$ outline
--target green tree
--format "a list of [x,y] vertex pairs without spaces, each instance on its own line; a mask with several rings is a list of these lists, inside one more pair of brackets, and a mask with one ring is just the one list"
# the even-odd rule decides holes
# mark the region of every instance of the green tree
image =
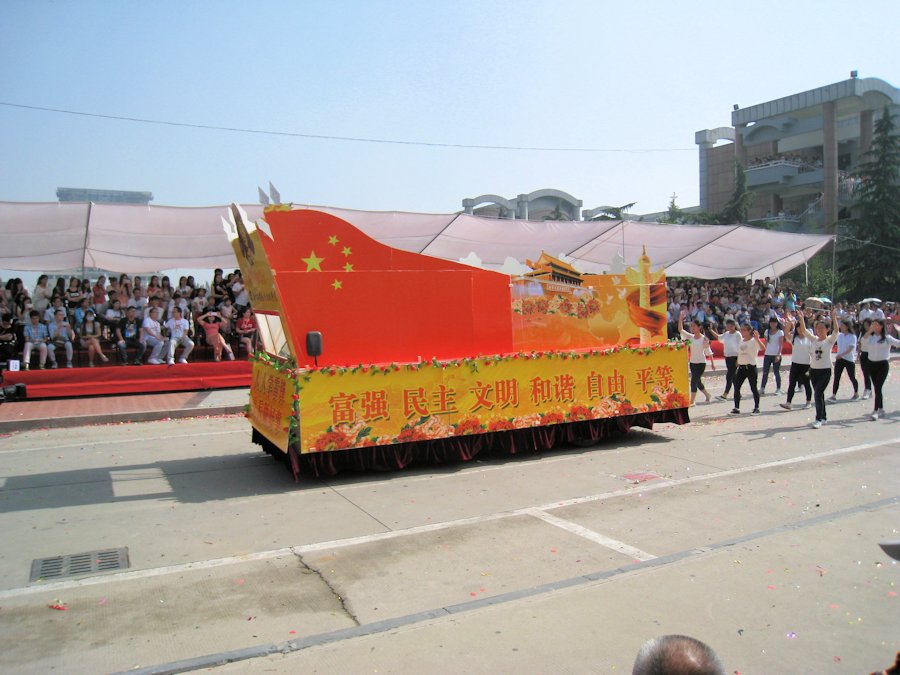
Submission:
[[722,211],[716,216],[716,220],[721,224],[734,224],[746,222],[750,206],[753,200],[753,194],[748,190],[747,185],[746,173],[742,165],[736,159],[735,164],[735,187],[731,197],[724,207]]
[[897,264],[900,247],[900,185],[897,180],[900,175],[900,138],[895,133],[895,119],[887,105],[875,126],[871,148],[862,157],[857,169],[860,180],[855,189],[852,210],[854,217],[842,222],[838,230],[846,235],[839,238],[837,254],[842,285],[850,290],[853,296],[886,296],[891,299],[900,295],[900,269]]
[[593,216],[591,220],[597,221],[616,220],[622,220],[626,219],[628,211],[635,206],[636,202],[632,202],[618,207],[608,206],[604,206],[600,212]]

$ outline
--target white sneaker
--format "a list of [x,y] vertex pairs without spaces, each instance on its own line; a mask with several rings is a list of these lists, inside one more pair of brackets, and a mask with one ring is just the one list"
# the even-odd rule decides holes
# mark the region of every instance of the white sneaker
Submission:
[[877,410],[870,415],[870,419],[873,421],[877,421],[879,417]]
[[807,401],[802,408],[807,409],[813,406],[811,401]]
[[850,400],[857,400],[860,398],[858,393],[854,393]]
[[774,393],[776,394],[774,395],[781,395],[781,393],[782,393],[780,388],[777,388]]
[[150,358],[152,359],[148,359],[147,363],[149,364],[156,365],[161,365],[163,362],[158,359]]
[[178,361],[179,364],[186,364],[188,363],[186,359],[184,358],[180,358]]
[[[228,352],[227,355],[228,360],[233,361],[235,360],[235,357],[233,352]],[[709,399],[707,394],[707,396],[707,402]]]
[[821,428],[822,424],[822,421],[818,420],[817,420],[812,423],[812,428],[817,429]]
[[885,416],[885,412],[883,408],[877,410],[877,415],[878,413],[879,418],[883,418]]
[[830,402],[835,402],[838,400],[836,396],[834,395],[831,396],[826,399],[826,400]]
[[871,394],[870,390],[866,389],[863,393],[861,399],[865,400],[869,399]]
[[790,403],[780,403],[779,406],[784,409],[787,410],[791,410],[792,408],[792,404]]
[[173,366],[175,362],[174,359],[169,358],[166,362],[168,366]]

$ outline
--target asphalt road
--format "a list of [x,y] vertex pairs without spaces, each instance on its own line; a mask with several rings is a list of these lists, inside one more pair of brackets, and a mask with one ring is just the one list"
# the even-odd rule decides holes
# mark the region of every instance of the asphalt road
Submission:
[[[222,672],[399,672],[628,673],[639,645],[652,636],[680,632],[705,640],[719,652],[731,673],[862,673],[887,667],[900,647],[900,567],[880,551],[877,542],[900,538],[900,375],[895,367],[886,389],[888,416],[870,422],[871,400],[830,404],[825,428],[810,429],[811,410],[781,411],[774,396],[763,398],[763,416],[729,417],[730,403],[717,402],[692,408],[692,425],[661,425],[587,448],[422,470],[293,483],[286,469],[253,447],[245,419],[180,420],[22,432],[0,440],[0,582],[1,670],[12,673],[177,672],[220,665]],[[127,546],[131,563],[126,571],[29,583],[33,559]]]

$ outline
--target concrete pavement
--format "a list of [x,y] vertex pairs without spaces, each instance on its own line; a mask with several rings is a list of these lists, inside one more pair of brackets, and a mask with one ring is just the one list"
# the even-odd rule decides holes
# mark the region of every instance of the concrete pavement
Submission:
[[[680,631],[706,640],[721,653],[731,673],[869,672],[889,665],[897,648],[899,569],[876,546],[897,534],[900,435],[895,411],[879,422],[866,421],[871,400],[830,404],[828,426],[810,430],[810,410],[783,412],[768,395],[761,416],[728,417],[729,403],[717,401],[692,408],[693,424],[638,431],[591,448],[395,473],[354,475],[293,485],[286,470],[251,446],[246,420],[233,417],[26,431],[0,439],[0,537],[0,616],[9,647],[0,654],[0,667],[10,672],[179,672],[238,659],[225,672],[628,672],[637,647],[650,636]],[[128,545],[132,566],[125,572],[30,585],[27,575],[33,558]],[[900,397],[900,380],[894,371],[887,389],[888,411]]]

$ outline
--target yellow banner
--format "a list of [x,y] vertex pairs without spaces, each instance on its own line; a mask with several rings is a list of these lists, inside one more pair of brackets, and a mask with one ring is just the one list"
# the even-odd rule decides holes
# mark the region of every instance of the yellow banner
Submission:
[[232,246],[238,261],[242,274],[244,283],[250,296],[251,304],[256,311],[264,311],[281,313],[281,304],[275,286],[272,268],[269,264],[263,244],[260,238],[260,231],[254,227],[250,232],[245,226],[243,222],[237,222],[237,237],[232,242]]
[[250,392],[250,404],[248,416],[253,426],[277,447],[286,452],[288,448],[290,423],[293,413],[293,403],[296,392],[294,380],[285,372],[280,372],[275,368],[262,361],[254,360],[252,371],[252,384]]
[[377,367],[335,368],[298,373],[301,453],[316,452],[432,439],[627,415],[644,412],[688,407],[688,379],[687,352],[680,343],[662,344],[636,348],[621,347],[605,352],[526,354],[451,362],[388,366],[386,371]]

